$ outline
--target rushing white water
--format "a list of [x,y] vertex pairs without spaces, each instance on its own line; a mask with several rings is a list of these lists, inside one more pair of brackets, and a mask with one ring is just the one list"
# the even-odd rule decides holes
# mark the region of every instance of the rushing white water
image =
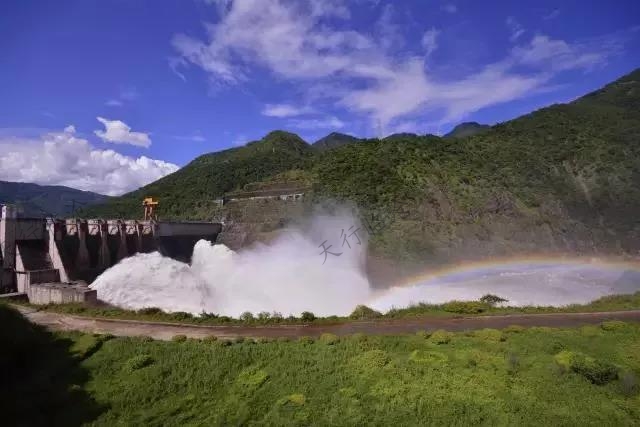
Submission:
[[[198,314],[204,311],[237,317],[246,310],[255,313],[264,311],[298,315],[303,311],[310,311],[319,316],[349,314],[357,304],[365,304],[381,311],[421,302],[440,303],[452,300],[476,300],[488,292],[509,299],[509,305],[547,305],[560,306],[575,303],[586,303],[602,296],[615,293],[630,293],[640,290],[640,273],[588,264],[505,264],[443,275],[410,286],[372,292],[363,270],[366,243],[364,230],[344,240],[343,232],[350,234],[349,227],[357,225],[349,216],[329,217],[316,217],[307,232],[290,232],[268,246],[260,246],[237,253],[222,245],[214,245],[202,239],[195,245],[191,265],[162,256],[158,253],[140,254],[125,259],[102,274],[90,287],[97,290],[100,299],[120,307],[134,309],[158,307],[166,311],[184,311]],[[326,261],[321,244],[326,240],[325,247],[335,255],[327,253]]]
[[[365,301],[370,294],[368,282],[363,272],[366,242],[362,231],[344,241],[343,232],[349,236],[357,227],[349,216],[317,216],[307,233],[294,231],[286,234],[269,246],[261,246],[237,253],[221,245],[215,245],[203,240],[195,244],[191,266],[162,256],[158,253],[140,254],[125,259],[105,272],[95,280],[91,287],[97,290],[100,299],[121,307],[133,309],[148,307],[158,307],[168,311],[184,311],[197,314],[203,311],[235,316],[245,312],[276,311],[286,315],[310,311],[317,315],[348,314],[358,302]],[[321,244],[326,240],[325,247],[334,255],[327,253],[326,262]]]

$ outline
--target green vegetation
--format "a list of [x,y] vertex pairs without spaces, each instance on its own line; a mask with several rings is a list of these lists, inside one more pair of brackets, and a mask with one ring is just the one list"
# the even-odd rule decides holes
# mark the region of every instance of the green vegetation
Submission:
[[94,204],[106,201],[109,197],[104,195],[62,186],[46,186],[29,183],[0,181],[0,204],[12,204],[17,205],[22,215],[27,217],[66,216],[72,214],[73,209],[79,209],[86,205]]
[[[530,328],[507,334],[505,340],[485,339],[496,332],[484,332],[482,337],[463,333],[447,333],[446,345],[417,335],[343,337],[327,346],[323,340],[270,340],[259,343],[247,340],[240,343],[188,340],[183,342],[155,341],[129,337],[105,339],[72,333],[51,335],[24,322],[14,311],[0,305],[0,318],[7,327],[0,329],[1,366],[5,367],[0,397],[4,423],[8,425],[150,425],[469,425],[635,425],[640,423],[640,398],[637,379],[640,372],[640,325],[632,323],[613,329],[596,328],[594,336],[586,336],[578,329]],[[96,351],[81,360],[73,355],[69,346],[93,338],[103,343]]]
[[[604,296],[588,304],[576,304],[563,307],[551,307],[529,306],[522,307],[496,306],[485,302],[475,301],[453,301],[442,304],[432,304],[420,303],[404,308],[394,308],[383,314],[364,305],[357,306],[348,317],[335,316],[317,317],[312,312],[302,312],[299,317],[292,316],[284,317],[279,313],[260,313],[256,316],[249,312],[245,312],[237,319],[210,313],[201,313],[198,317],[182,312],[166,313],[157,308],[146,308],[135,311],[111,307],[101,307],[89,306],[77,303],[61,304],[51,304],[42,306],[19,303],[40,310],[92,317],[193,324],[210,325],[255,325],[278,324],[320,323],[327,324],[355,320],[382,319],[395,319],[425,316],[459,316],[505,314],[572,313],[570,312],[596,312],[634,310],[640,309],[640,291],[633,294]],[[614,328],[619,324],[613,320],[602,328]]]
[[[334,135],[333,139],[342,141],[337,148],[321,150],[307,144],[294,134],[278,131],[246,146],[201,156],[177,172],[136,191],[87,210],[87,214],[108,216],[117,214],[140,217],[140,201],[145,195],[160,199],[159,215],[164,218],[213,219],[225,214],[230,207],[219,208],[213,201],[228,192],[254,186],[291,171],[304,175],[313,188],[304,199],[311,203],[333,200],[355,203],[363,216],[382,212],[390,218],[369,240],[372,254],[412,263],[439,262],[476,256],[480,253],[505,254],[526,253],[539,248],[577,252],[637,253],[640,236],[636,221],[640,212],[640,76],[639,69],[602,89],[569,104],[548,107],[466,137],[447,138],[401,134],[382,140],[354,140]],[[286,227],[287,220],[273,222]]]

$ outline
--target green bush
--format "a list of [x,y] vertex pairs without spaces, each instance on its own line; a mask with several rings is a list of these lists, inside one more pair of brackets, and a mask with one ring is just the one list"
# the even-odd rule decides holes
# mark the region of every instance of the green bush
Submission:
[[416,336],[420,337],[421,338],[428,339],[431,335],[432,334],[428,331],[424,330],[421,330],[416,332]]
[[259,369],[257,366],[250,366],[252,367],[245,368],[239,375],[236,381],[237,384],[246,389],[252,390],[256,389],[266,382],[269,378],[269,374],[263,370]]
[[239,319],[244,322],[250,322],[254,320],[254,317],[252,313],[248,311],[244,311],[240,316]]
[[519,333],[524,331],[525,329],[525,327],[518,325],[511,325],[503,329],[503,332],[508,333]]
[[462,314],[478,314],[487,311],[488,308],[491,308],[486,304],[481,302],[473,301],[452,301],[446,303],[442,305],[443,310],[448,312]]
[[214,335],[210,335],[202,339],[203,342],[208,343],[212,343],[218,341],[218,337]]
[[271,317],[271,313],[264,311],[258,313],[257,318],[260,321],[264,322],[270,319]]
[[605,321],[600,324],[601,328],[606,331],[617,331],[623,329],[624,329],[629,326],[626,322],[617,320],[611,320],[609,321]]
[[298,342],[304,345],[309,345],[314,343],[314,339],[312,337],[306,336],[301,336],[298,338]]
[[303,311],[301,314],[301,320],[307,322],[315,321],[316,317],[312,312],[307,311]]
[[185,342],[187,339],[186,335],[180,334],[176,335],[174,335],[171,340],[174,342]]
[[508,300],[492,294],[486,294],[479,299],[480,302],[491,305],[495,305],[499,303],[506,302],[508,302]]
[[173,312],[172,311],[171,316],[174,320],[181,321],[187,320],[193,318],[193,314],[186,312],[182,312],[178,311],[180,312]]
[[350,315],[349,317],[352,319],[373,319],[381,317],[383,314],[365,305],[358,305]]
[[602,385],[618,378],[618,369],[613,364],[598,360],[580,353],[564,350],[554,357],[555,362],[566,370],[570,370],[581,375],[594,384]]
[[306,397],[302,394],[301,394],[295,393],[297,394],[292,394],[283,398],[278,400],[277,404],[283,406],[302,406],[304,405],[306,401]]
[[143,308],[138,310],[137,312],[138,314],[147,315],[156,315],[165,313],[159,308],[157,307],[146,307],[148,308]]
[[390,362],[390,358],[388,354],[382,350],[376,349],[367,351],[353,358],[351,362],[357,369],[367,371],[374,372],[384,367]]
[[431,335],[430,340],[433,342],[440,345],[449,343],[451,340],[451,336],[452,334],[444,330],[437,330]]
[[518,356],[514,353],[509,352],[506,356],[507,371],[509,374],[513,374],[517,373],[520,367],[520,360]]
[[141,354],[132,357],[125,362],[124,369],[129,372],[132,372],[143,368],[149,366],[154,363],[153,359],[150,355],[146,354]]
[[320,335],[319,341],[327,345],[332,345],[336,344],[339,340],[338,336],[334,334],[328,333],[324,333]]
[[499,342],[506,340],[506,336],[500,330],[488,328],[478,330],[474,332],[474,337],[484,341],[488,341]]

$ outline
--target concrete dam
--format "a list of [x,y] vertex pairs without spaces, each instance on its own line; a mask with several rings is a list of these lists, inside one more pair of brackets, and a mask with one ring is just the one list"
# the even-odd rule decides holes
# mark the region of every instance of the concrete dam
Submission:
[[30,302],[38,304],[95,301],[97,292],[88,288],[88,284],[104,271],[124,258],[140,253],[159,251],[163,255],[189,263],[195,242],[202,239],[215,242],[223,224],[206,222],[178,222],[150,220],[22,218],[18,217],[14,207],[5,205],[2,209],[0,221],[0,294],[26,294]]

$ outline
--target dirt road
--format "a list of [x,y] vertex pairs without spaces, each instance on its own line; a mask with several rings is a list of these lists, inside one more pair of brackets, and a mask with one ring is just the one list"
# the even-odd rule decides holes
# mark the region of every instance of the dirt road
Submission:
[[640,310],[612,312],[579,313],[537,314],[527,315],[523,314],[451,318],[423,317],[419,318],[370,321],[356,321],[326,325],[227,326],[205,326],[155,322],[92,318],[40,311],[20,306],[14,306],[29,320],[55,331],[66,331],[75,330],[90,333],[109,333],[119,336],[148,336],[155,339],[168,340],[175,335],[182,334],[192,338],[201,338],[214,335],[220,338],[251,337],[284,337],[317,336],[326,332],[342,335],[357,333],[374,334],[401,334],[414,333],[420,330],[430,330],[443,329],[451,331],[460,331],[487,328],[502,328],[515,324],[528,327],[535,326],[568,327],[599,323],[605,320],[619,320],[640,322]]

